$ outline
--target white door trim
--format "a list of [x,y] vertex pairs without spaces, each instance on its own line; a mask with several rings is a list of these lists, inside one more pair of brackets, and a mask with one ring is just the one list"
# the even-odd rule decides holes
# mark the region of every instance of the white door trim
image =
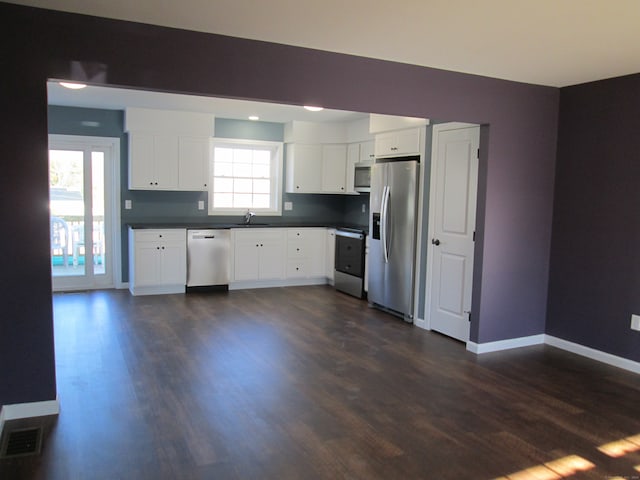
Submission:
[[71,148],[85,148],[89,146],[93,146],[101,148],[108,148],[111,152],[111,189],[108,193],[111,222],[109,222],[108,228],[112,246],[111,261],[111,270],[113,274],[113,285],[117,288],[127,288],[122,282],[121,222],[120,201],[120,138],[116,137],[106,137],[75,135],[49,134],[49,150],[53,144],[55,147],[67,145]]
[[422,235],[424,216],[424,210],[423,206],[424,200],[424,188],[426,172],[425,164],[426,156],[424,149],[426,141],[426,126],[420,127],[420,143],[423,147],[421,150],[419,166],[418,181],[419,180],[417,205],[416,226],[415,259],[414,260],[415,264],[414,273],[414,304],[412,314],[414,319],[414,323],[418,326],[422,326],[423,321],[420,317],[419,305],[420,295],[420,280],[423,269],[422,264]]
[[[460,122],[448,122],[450,123],[437,124],[433,125],[432,130],[431,167],[429,194],[428,238],[434,238],[435,224],[435,211],[436,207],[435,203],[436,181],[435,160],[438,150],[438,136],[440,132],[467,128],[480,127],[476,124]],[[433,281],[432,277],[433,271],[433,250],[434,246],[429,242],[427,242],[426,283],[425,281],[425,302],[423,314],[423,319],[418,326],[427,330],[431,330],[431,321],[430,308],[432,299],[431,296]]]

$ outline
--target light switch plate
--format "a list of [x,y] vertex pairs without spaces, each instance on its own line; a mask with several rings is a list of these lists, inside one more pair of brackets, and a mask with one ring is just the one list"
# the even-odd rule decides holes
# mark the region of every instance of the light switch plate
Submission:
[[632,314],[631,319],[631,329],[634,330],[640,331],[640,315],[638,315]]
[[199,200],[198,203],[198,209],[200,210],[204,210],[204,202],[203,200]]
[[132,201],[130,199],[126,199],[125,202],[125,209],[127,210],[131,210],[132,208]]
[[290,201],[285,201],[284,204],[284,210],[289,211],[293,210],[293,203]]

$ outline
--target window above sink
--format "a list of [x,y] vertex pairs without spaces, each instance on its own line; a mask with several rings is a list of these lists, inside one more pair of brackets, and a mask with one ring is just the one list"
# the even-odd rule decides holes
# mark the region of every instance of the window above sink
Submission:
[[282,143],[252,140],[214,139],[211,153],[209,191],[209,215],[243,215],[248,209],[260,215],[280,215],[282,207],[281,203],[282,193]]

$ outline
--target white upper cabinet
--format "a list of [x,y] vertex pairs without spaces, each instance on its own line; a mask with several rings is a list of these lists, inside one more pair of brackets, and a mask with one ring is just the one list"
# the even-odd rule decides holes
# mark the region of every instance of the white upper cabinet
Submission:
[[140,133],[131,133],[129,137],[129,189],[162,190],[178,190],[178,138],[142,132]]
[[402,130],[377,134],[375,140],[375,157],[390,157],[402,155],[418,155],[421,153],[420,128],[412,128],[414,129]]
[[321,191],[322,187],[322,145],[286,144],[286,191],[289,193],[317,193]]
[[376,114],[369,114],[369,133],[375,134],[397,130],[404,130],[429,125],[429,119],[413,117],[396,116],[392,115]]
[[179,190],[196,191],[207,190],[208,184],[210,139],[206,137],[198,137],[180,136],[178,140],[179,142],[178,165],[178,184]]
[[347,145],[343,144],[337,145],[322,145],[322,193],[340,193],[344,195],[346,188]]
[[351,194],[356,194],[354,182],[355,178],[355,165],[360,162],[360,144],[356,143],[348,144],[347,155],[346,182],[346,193]]
[[291,193],[345,193],[346,185],[347,144],[328,145],[287,144],[286,151],[286,192]]
[[132,108],[126,110],[125,128],[129,133],[129,189],[198,191],[206,190],[209,156],[209,140],[213,133],[214,117],[208,114]]
[[357,145],[359,145],[359,162],[373,162],[375,159],[374,143],[373,139],[372,141],[361,142]]

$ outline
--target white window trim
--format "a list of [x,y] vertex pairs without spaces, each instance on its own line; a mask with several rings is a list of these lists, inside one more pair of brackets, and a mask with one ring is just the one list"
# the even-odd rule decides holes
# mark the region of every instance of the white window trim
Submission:
[[214,183],[213,179],[214,149],[217,147],[229,147],[248,146],[265,147],[274,150],[272,158],[275,158],[275,163],[272,167],[272,184],[275,203],[272,207],[265,209],[254,209],[250,210],[258,215],[265,216],[282,216],[282,210],[283,167],[283,142],[241,139],[219,138],[213,138],[211,145],[211,150],[208,174],[209,178],[208,185],[208,215],[213,216],[235,216],[244,214],[247,209],[243,208],[230,208],[232,209],[213,208],[213,193]]

